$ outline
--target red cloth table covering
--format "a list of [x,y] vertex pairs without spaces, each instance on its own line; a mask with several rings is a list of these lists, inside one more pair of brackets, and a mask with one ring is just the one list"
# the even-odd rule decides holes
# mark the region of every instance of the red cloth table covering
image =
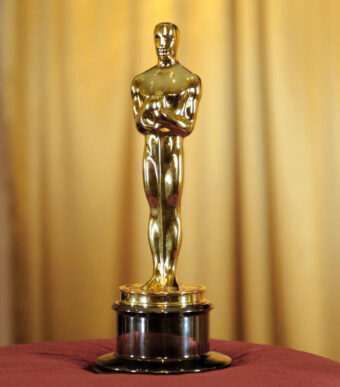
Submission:
[[92,340],[61,342],[52,342],[14,345],[0,348],[0,386],[10,387],[15,386],[94,386],[98,387],[105,386],[116,387],[142,386],[181,387],[199,386],[210,387],[228,386],[237,387],[241,386],[264,387],[297,386],[320,387],[325,386],[340,387],[340,364],[334,361],[311,354],[285,348],[231,341],[211,340],[211,349],[229,355],[234,359],[231,368],[195,374],[170,375],[130,374],[94,374],[90,370],[95,359],[100,355],[114,350],[114,340]]

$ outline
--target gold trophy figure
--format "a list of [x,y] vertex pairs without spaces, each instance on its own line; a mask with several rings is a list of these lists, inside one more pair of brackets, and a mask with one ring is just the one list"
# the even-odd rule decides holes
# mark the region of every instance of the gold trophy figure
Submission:
[[138,130],[145,135],[145,144],[143,161],[144,173],[144,186],[146,195],[150,208],[149,233],[149,240],[153,258],[153,277],[142,287],[147,291],[161,292],[179,290],[176,278],[176,263],[180,248],[181,238],[180,202],[183,179],[183,138],[190,134],[194,126],[201,88],[200,78],[182,66],[176,59],[176,54],[179,38],[179,32],[175,25],[168,23],[161,23],[156,26],[154,33],[158,64],[145,72],[135,77],[132,83],[131,92],[133,103],[133,111]]
[[100,356],[95,362],[95,371],[101,373],[116,372],[164,374],[207,371],[228,366],[231,362],[231,358],[223,354],[209,351],[209,313],[213,306],[205,298],[206,290],[204,286],[183,284],[179,285],[176,278],[177,259],[181,243],[180,203],[183,181],[183,139],[191,133],[194,127],[201,90],[201,82],[199,77],[188,70],[177,61],[176,54],[179,38],[178,28],[172,23],[160,23],[155,27],[154,35],[158,64],[133,79],[131,89],[134,116],[137,128],[145,137],[143,160],[143,173],[145,193],[150,207],[149,232],[149,239],[153,260],[153,274],[145,284],[141,283],[124,285],[120,287],[121,298],[111,306],[117,313],[118,324],[117,351]]

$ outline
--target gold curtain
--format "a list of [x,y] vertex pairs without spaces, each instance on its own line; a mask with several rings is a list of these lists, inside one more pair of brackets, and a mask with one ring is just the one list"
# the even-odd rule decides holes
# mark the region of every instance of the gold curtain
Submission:
[[12,322],[0,321],[15,342],[103,337],[114,337],[115,317],[109,306],[118,295],[117,288],[120,284],[146,280],[152,270],[147,238],[148,207],[143,191],[141,169],[143,138],[136,130],[132,118],[129,88],[132,77],[155,64],[152,32],[155,24],[161,21],[175,22],[181,30],[179,60],[202,78],[203,92],[197,126],[193,134],[185,140],[186,170],[182,207],[184,237],[179,263],[179,281],[206,284],[213,304],[211,337],[284,345],[340,359],[340,210],[340,39],[340,2],[336,0],[23,0],[0,0],[1,140],[8,142],[7,163],[1,158],[9,176],[6,197],[11,203],[7,221],[0,223],[5,231],[11,224],[11,248],[2,249],[4,255],[11,254],[11,269],[3,258],[0,263],[8,272],[0,313],[13,304]]

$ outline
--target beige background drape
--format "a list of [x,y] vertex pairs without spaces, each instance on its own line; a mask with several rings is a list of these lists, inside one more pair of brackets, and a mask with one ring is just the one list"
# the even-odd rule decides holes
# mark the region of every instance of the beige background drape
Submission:
[[340,360],[340,151],[340,2],[336,0],[121,0],[0,0],[1,159],[1,266],[0,327],[2,343],[47,340],[114,337],[115,316],[109,307],[118,294],[119,284],[146,280],[152,270],[147,238],[148,207],[143,192],[141,169],[143,138],[135,129],[132,117],[129,88],[132,77],[156,64],[152,33],[155,23],[172,20],[181,30],[179,60],[202,78],[203,92],[197,126],[193,134],[185,140],[186,174],[182,204],[184,236],[179,262],[179,281],[207,284],[210,300],[216,305],[212,315],[211,337],[282,345],[313,352]]

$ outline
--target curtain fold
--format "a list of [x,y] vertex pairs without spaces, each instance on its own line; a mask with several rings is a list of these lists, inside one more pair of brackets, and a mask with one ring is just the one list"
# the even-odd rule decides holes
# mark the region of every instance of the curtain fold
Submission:
[[[12,301],[11,292],[13,289],[11,265],[12,247],[11,222],[10,188],[9,181],[8,145],[6,133],[3,129],[0,133],[0,329],[0,345],[10,344],[13,340],[12,333],[13,316],[12,315]],[[0,119],[0,127],[1,125],[1,117]]]
[[[338,298],[340,265],[340,112],[340,64],[339,35],[340,2],[333,0],[183,0],[125,0],[24,0],[0,0],[1,22],[0,70],[1,88],[2,137],[7,136],[13,220],[5,226],[14,236],[14,248],[10,250],[14,269],[5,277],[13,283],[0,286],[14,290],[1,294],[2,299],[13,300],[11,327],[15,342],[49,340],[115,337],[115,315],[110,306],[117,296],[119,284],[145,281],[150,274],[152,261],[147,238],[148,208],[142,185],[142,164],[143,138],[137,131],[133,122],[129,89],[132,77],[156,64],[152,32],[158,21],[171,21],[179,26],[181,34],[178,57],[181,63],[202,77],[203,93],[195,132],[185,140],[185,177],[182,204],[183,242],[179,260],[179,281],[206,284],[210,300],[216,305],[211,317],[211,337],[282,345],[313,352],[340,360],[340,307]],[[2,194],[0,201],[1,210],[5,199]]]

